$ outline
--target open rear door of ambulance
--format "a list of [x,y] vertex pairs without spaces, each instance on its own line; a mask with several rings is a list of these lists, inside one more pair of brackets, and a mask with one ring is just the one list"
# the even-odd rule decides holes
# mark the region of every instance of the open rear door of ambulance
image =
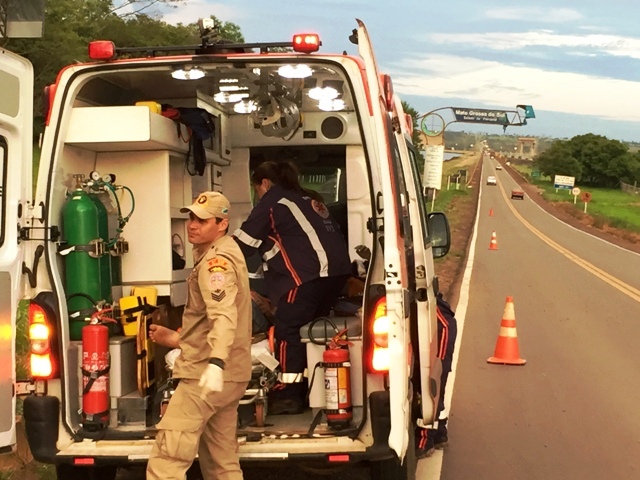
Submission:
[[22,290],[21,268],[23,259],[22,245],[19,241],[19,229],[26,215],[27,199],[31,197],[33,95],[33,67],[26,59],[0,48],[0,403],[3,407],[0,413],[0,452],[11,449],[15,442],[15,339],[17,310]]
[[413,353],[419,355],[419,371],[421,387],[421,412],[417,412],[425,425],[431,424],[435,418],[438,403],[440,378],[442,371],[442,363],[438,357],[436,300],[433,283],[433,274],[434,270],[433,257],[427,225],[428,221],[426,205],[421,178],[421,173],[418,167],[415,149],[412,144],[411,136],[413,126],[411,117],[406,119],[400,98],[394,94],[393,113],[394,120],[401,128],[396,134],[396,138],[402,154],[402,162],[407,182],[412,184],[409,192],[411,215],[412,219],[411,223],[415,264],[416,292],[416,318],[414,323],[416,344],[413,344]]
[[411,416],[411,408],[409,382],[410,367],[409,312],[409,296],[406,287],[406,267],[401,260],[401,252],[405,252],[404,240],[401,236],[402,209],[406,207],[407,199],[399,183],[398,173],[399,165],[399,154],[392,130],[389,106],[381,80],[369,35],[363,22],[357,19],[359,27],[357,33],[359,54],[364,62],[371,103],[371,111],[375,125],[376,135],[384,136],[386,142],[377,142],[381,147],[376,149],[376,153],[379,157],[383,194],[384,238],[385,280],[387,315],[390,321],[389,340],[389,388],[390,394],[391,428],[388,443],[400,459],[404,458],[408,447]]

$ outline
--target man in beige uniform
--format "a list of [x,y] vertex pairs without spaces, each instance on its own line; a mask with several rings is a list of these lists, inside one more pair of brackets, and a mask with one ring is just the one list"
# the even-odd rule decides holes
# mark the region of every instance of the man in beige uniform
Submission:
[[247,270],[244,258],[235,240],[225,234],[228,228],[229,201],[218,192],[205,192],[198,197],[193,205],[180,209],[191,216],[187,224],[189,242],[193,244],[195,266],[187,280],[188,298],[184,311],[179,344],[181,352],[174,365],[173,376],[180,381],[164,416],[157,426],[158,434],[147,467],[147,479],[183,480],[197,453],[205,480],[237,480],[243,478],[239,463],[236,433],[238,404],[244,393],[251,376],[251,300]]

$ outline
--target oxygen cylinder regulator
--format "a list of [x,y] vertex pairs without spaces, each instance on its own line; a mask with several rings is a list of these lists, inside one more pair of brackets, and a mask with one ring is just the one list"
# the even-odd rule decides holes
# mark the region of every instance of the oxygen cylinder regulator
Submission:
[[[135,206],[133,194],[128,187],[114,185],[115,177],[112,173],[102,177],[97,171],[92,171],[87,181],[82,173],[73,175],[76,186],[69,193],[62,210],[62,230],[64,241],[59,245],[58,253],[63,256],[65,269],[65,286],[69,315],[71,340],[81,340],[83,328],[97,311],[109,307],[113,301],[112,294],[112,286],[121,284],[120,264],[121,256],[128,251],[128,244],[121,236],[122,230],[133,213]],[[119,199],[116,193],[118,189],[127,191],[131,197],[131,210],[126,217],[122,216]],[[110,228],[110,220],[115,216],[109,212],[114,210],[111,198],[115,201],[117,217],[115,228]]]

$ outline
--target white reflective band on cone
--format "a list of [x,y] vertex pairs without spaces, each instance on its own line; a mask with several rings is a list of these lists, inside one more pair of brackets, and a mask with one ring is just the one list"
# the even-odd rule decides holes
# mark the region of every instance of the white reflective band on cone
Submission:
[[500,332],[500,336],[505,337],[510,337],[514,338],[517,337],[517,332],[515,328],[511,327],[501,327]]

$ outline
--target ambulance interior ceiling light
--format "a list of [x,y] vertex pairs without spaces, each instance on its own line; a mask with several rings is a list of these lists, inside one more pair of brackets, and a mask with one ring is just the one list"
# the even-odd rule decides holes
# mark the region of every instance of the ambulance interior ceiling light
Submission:
[[338,96],[338,91],[331,87],[315,87],[310,89],[308,93],[309,97],[315,100],[320,101],[335,100]]
[[278,69],[278,73],[281,77],[291,79],[298,79],[310,77],[313,73],[312,69],[308,65],[304,64],[298,64],[296,65],[286,65],[282,66]]
[[249,93],[237,93],[219,92],[214,95],[214,100],[219,103],[236,103],[248,97],[249,97]]
[[318,103],[318,108],[323,111],[339,111],[344,110],[346,106],[344,101],[341,99],[331,99],[333,100],[325,99],[321,99]]
[[239,102],[234,105],[234,111],[239,114],[248,114],[254,112],[257,108],[257,104],[252,100],[244,100]]
[[200,68],[196,66],[185,66],[184,68],[173,70],[171,74],[172,78],[179,80],[197,80],[205,76],[205,72]]
[[243,86],[237,85],[225,84],[219,86],[219,91],[222,92],[239,92],[248,91],[248,88]]

